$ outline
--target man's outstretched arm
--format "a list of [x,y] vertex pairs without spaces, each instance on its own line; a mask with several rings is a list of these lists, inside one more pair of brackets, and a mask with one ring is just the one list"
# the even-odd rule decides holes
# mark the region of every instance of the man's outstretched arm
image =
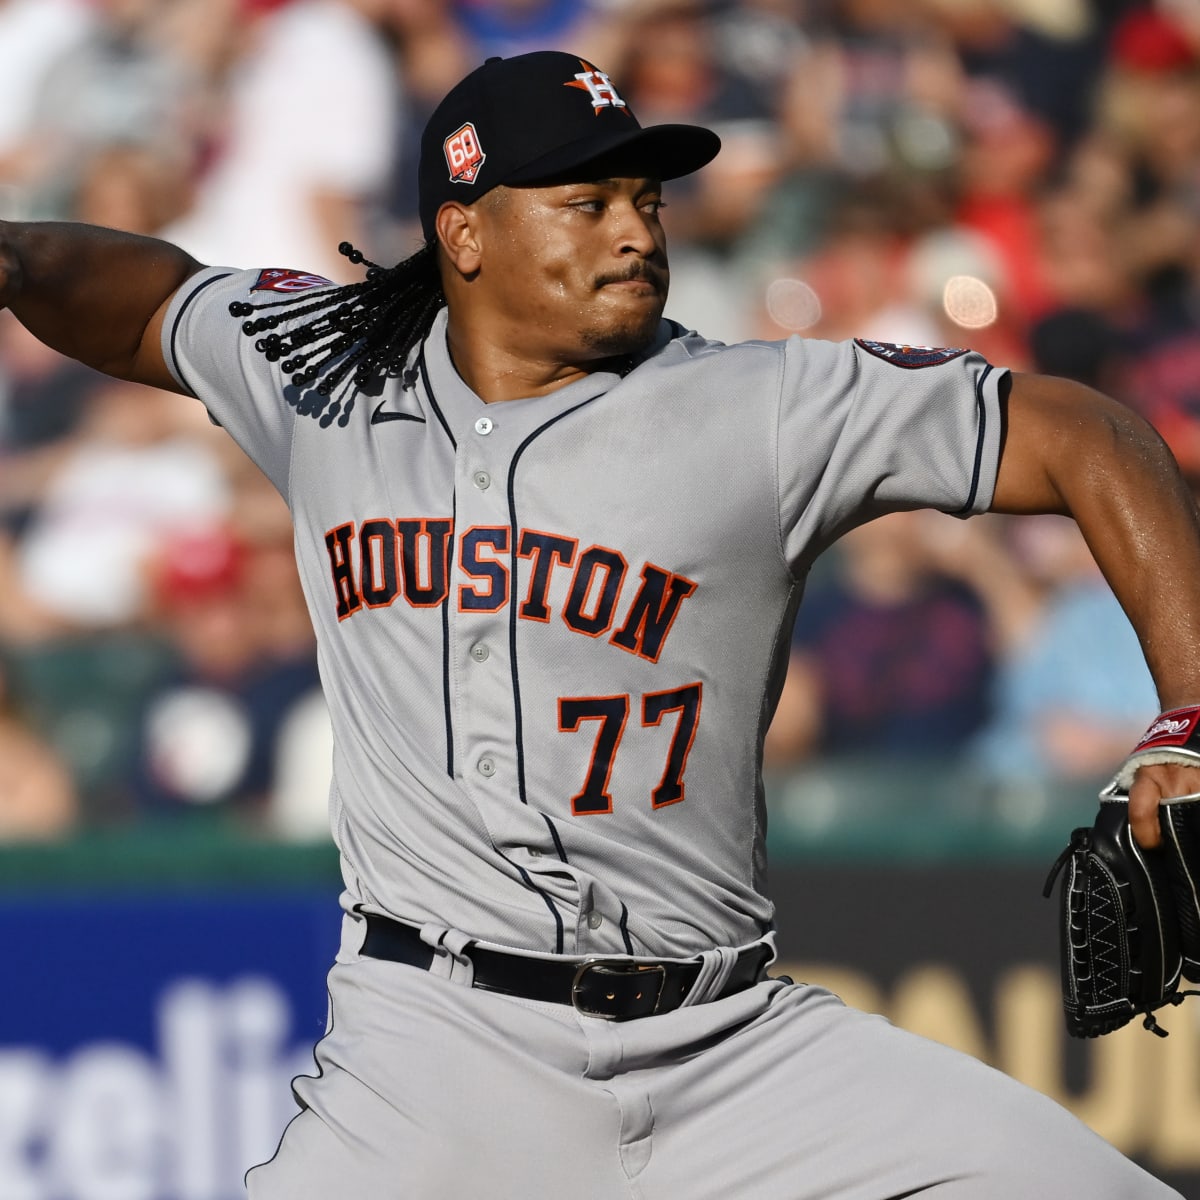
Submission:
[[160,347],[160,330],[167,306],[176,289],[202,265],[177,247],[160,240],[77,223],[61,222],[14,223],[0,221],[0,307],[7,307],[41,341],[61,353],[109,375],[172,391],[180,390],[166,366]]
[[[1087,387],[1059,378],[1014,374],[1007,404],[1006,434],[992,509],[1004,513],[1057,512],[1075,518],[1095,559],[1136,630],[1164,709],[1200,703],[1200,524],[1192,494],[1168,448],[1151,426],[1123,405]],[[1141,767],[1130,792],[1130,820],[1138,841],[1147,847],[1159,843],[1158,800],[1200,791],[1200,767],[1161,764]]]

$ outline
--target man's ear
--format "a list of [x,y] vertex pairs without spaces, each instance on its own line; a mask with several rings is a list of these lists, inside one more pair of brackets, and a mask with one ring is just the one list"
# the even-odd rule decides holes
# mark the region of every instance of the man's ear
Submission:
[[470,277],[478,272],[481,261],[481,251],[477,230],[477,214],[469,207],[449,200],[441,206],[436,218],[436,231],[447,261],[461,276]]

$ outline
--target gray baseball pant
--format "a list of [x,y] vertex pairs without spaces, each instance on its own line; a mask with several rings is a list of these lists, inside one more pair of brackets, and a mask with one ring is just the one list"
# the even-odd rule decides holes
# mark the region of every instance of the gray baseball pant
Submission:
[[940,1200],[1136,1199],[1178,1196],[1116,1151],[1060,1106],[971,1057],[900,1030],[880,1017],[852,1010],[823,988],[772,980],[725,999],[619,1024],[578,1014],[572,1008],[489,993],[417,968],[344,954],[330,974],[331,1027],[314,1054],[320,1074],[294,1083],[303,1110],[289,1125],[273,1160],[248,1172],[249,1200],[564,1200],[894,1200],[928,1193]]

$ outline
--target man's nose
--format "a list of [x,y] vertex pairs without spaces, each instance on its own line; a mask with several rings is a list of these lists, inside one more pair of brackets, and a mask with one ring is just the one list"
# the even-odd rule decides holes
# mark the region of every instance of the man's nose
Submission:
[[616,247],[618,254],[636,253],[648,258],[659,249],[652,218],[632,204],[622,205],[617,209]]

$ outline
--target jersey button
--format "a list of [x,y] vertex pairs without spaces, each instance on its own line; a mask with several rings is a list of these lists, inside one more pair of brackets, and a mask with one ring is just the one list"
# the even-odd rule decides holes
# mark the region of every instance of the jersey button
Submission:
[[484,471],[476,471],[473,476],[473,482],[477,489],[481,490],[485,490],[490,487],[491,479],[490,475]]
[[491,778],[496,773],[496,765],[493,759],[489,757],[484,757],[479,760],[477,768],[480,774],[487,778]]
[[474,426],[476,432],[482,436],[487,436],[494,429],[494,422],[488,417],[484,416],[477,419]]
[[484,643],[478,643],[471,647],[470,654],[475,661],[481,663],[486,661],[490,655],[490,650]]
[[587,923],[589,928],[593,930],[599,929],[603,922],[603,918],[601,914],[595,911],[590,911],[587,916]]

